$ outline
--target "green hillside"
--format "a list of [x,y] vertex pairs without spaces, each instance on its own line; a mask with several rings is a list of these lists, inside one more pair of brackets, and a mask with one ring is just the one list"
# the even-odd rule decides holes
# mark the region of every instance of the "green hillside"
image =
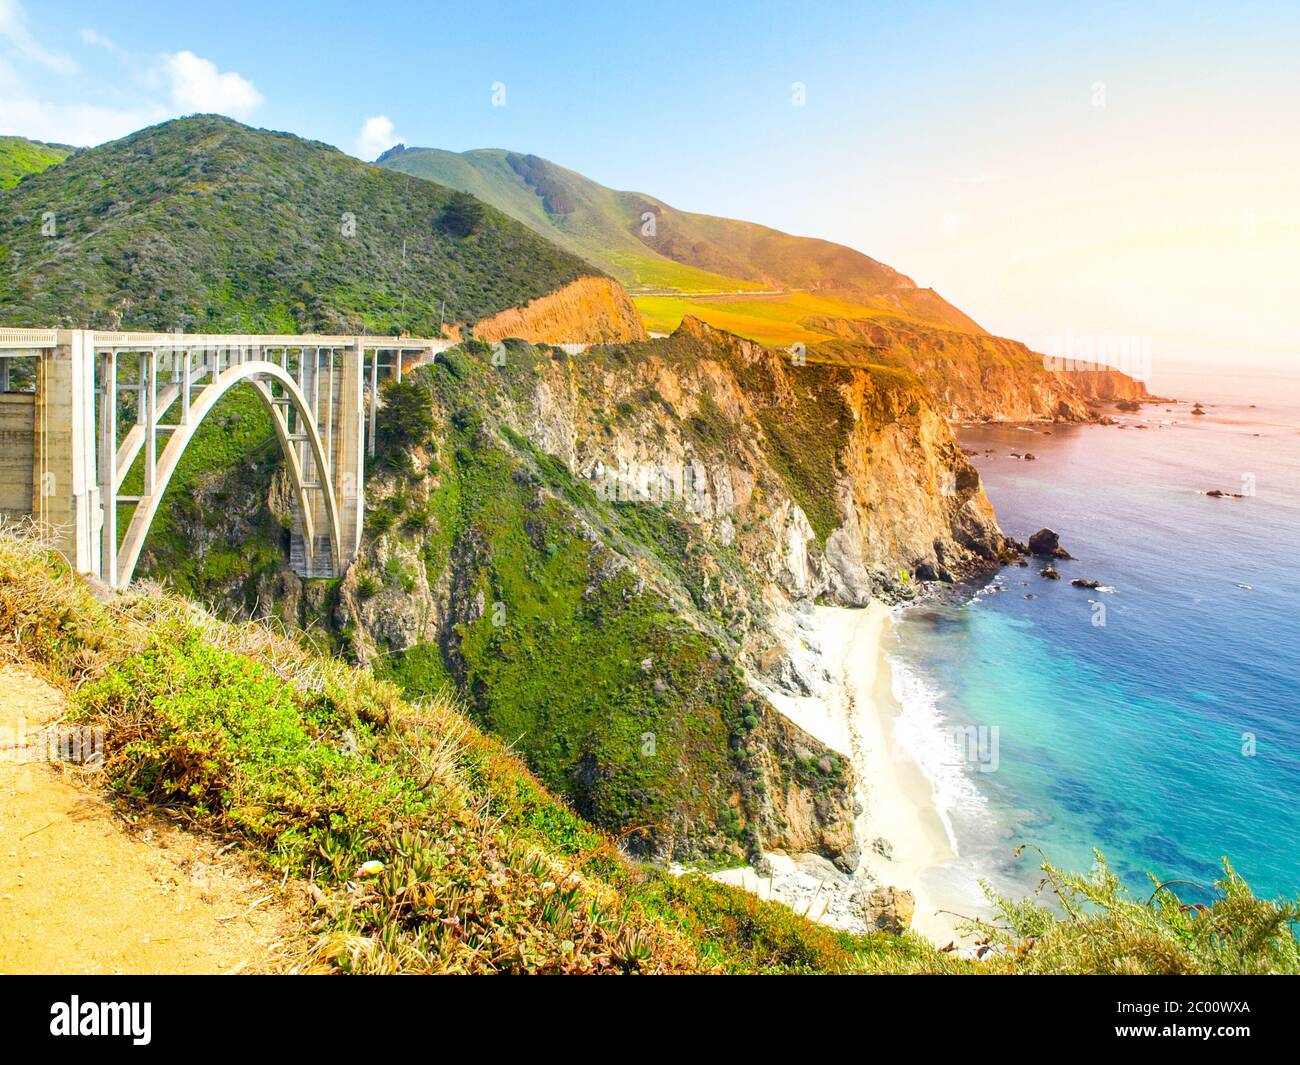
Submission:
[[[381,165],[470,192],[622,280],[632,291],[731,292],[756,288],[812,290],[847,301],[863,300],[908,317],[965,330],[979,330],[974,322],[929,289],[918,288],[909,278],[857,251],[825,240],[793,236],[757,224],[677,210],[651,195],[613,190],[539,157],[500,150],[478,150],[460,154],[428,148],[398,148],[381,157]],[[653,233],[646,232],[646,215],[654,215]]]
[[[368,332],[437,335],[445,306],[446,322],[473,322],[597,271],[494,209],[470,203],[469,224],[452,210],[464,194],[359,162],[327,145],[248,127],[218,116],[195,116],[149,128],[115,142],[77,154],[55,169],[34,175],[0,196],[0,316],[6,324],[266,332]],[[56,235],[45,235],[36,223],[52,211]]]
[[39,173],[67,158],[75,150],[68,146],[48,144],[14,136],[0,136],[0,191],[17,185],[26,175]]

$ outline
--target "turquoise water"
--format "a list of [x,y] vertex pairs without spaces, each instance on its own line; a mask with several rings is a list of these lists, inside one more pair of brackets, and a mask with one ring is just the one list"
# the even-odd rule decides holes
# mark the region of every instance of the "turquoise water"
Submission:
[[[1013,859],[1016,843],[1035,843],[1058,865],[1087,869],[1095,845],[1127,882],[1141,888],[1147,873],[1210,884],[1225,854],[1259,893],[1300,895],[1300,404],[1300,378],[1156,381],[1157,389],[1211,404],[1205,417],[1191,417],[1189,403],[1146,407],[1141,415],[1117,415],[1131,427],[1052,427],[1051,435],[1005,426],[961,429],[1005,531],[1023,541],[1040,526],[1052,526],[1077,560],[1058,563],[1062,581],[1046,581],[1032,568],[1009,567],[965,602],[910,608],[895,629],[896,687],[914,736],[935,736],[968,725],[997,730],[996,762],[927,758],[965,865],[1005,886],[1032,886],[1037,858]],[[1074,588],[1074,576],[1101,580],[1106,592]],[[1245,499],[1215,499],[1202,494],[1212,488],[1247,494]],[[1030,463],[1009,456],[1029,450],[1038,458]]]

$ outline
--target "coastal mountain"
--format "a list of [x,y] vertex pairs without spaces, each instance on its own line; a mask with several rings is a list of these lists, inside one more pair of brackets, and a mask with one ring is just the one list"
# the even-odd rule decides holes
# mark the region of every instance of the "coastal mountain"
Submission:
[[444,324],[471,323],[601,272],[494,209],[472,201],[468,215],[457,214],[465,198],[444,187],[369,166],[323,144],[248,127],[219,116],[197,116],[162,124],[76,155],[0,194],[0,304],[6,324],[203,331],[439,334]]
[[884,364],[914,372],[930,389],[942,411],[951,419],[1081,421],[1094,418],[1098,402],[1151,400],[1142,384],[1113,369],[1060,373],[1022,343],[989,335],[970,317],[894,269],[852,249],[823,240],[791,236],[758,224],[676,210],[651,195],[613,190],[537,156],[499,150],[481,150],[459,153],[398,145],[379,158],[380,166],[437,181],[473,194],[622,281],[630,289],[648,330],[670,334],[687,316],[777,349],[802,344],[810,358],[845,364]]
[[0,190],[11,188],[29,174],[36,174],[67,158],[74,150],[70,146],[50,144],[14,136],[0,136]]
[[847,760],[775,710],[771,694],[807,695],[802,649],[791,641],[801,603],[851,604],[910,596],[923,580],[952,580],[993,567],[1006,548],[979,481],[920,383],[886,367],[794,366],[776,353],[689,319],[671,338],[610,344],[571,358],[555,348],[509,340],[502,358],[480,341],[465,342],[388,393],[380,424],[381,452],[368,477],[366,531],[360,559],[337,586],[298,579],[288,567],[285,543],[288,496],[271,426],[252,399],[230,421],[218,414],[198,431],[195,455],[218,455],[234,426],[251,458],[181,467],[142,559],[143,570],[228,613],[271,613],[390,677],[414,698],[459,690],[479,722],[512,742],[540,777],[595,824],[619,833],[638,827],[627,844],[639,852],[683,859],[737,858],[768,851],[818,854],[852,874],[867,857],[853,827],[860,786]]
[[[877,364],[806,364],[688,317],[669,337],[649,341],[621,286],[587,263],[463,192],[358,162],[322,145],[200,115],[84,152],[0,195],[0,241],[6,265],[0,308],[7,323],[227,330],[436,332],[441,304],[464,342],[384,395],[377,461],[369,465],[362,557],[340,581],[302,581],[288,567],[286,482],[273,428],[257,397],[235,389],[203,423],[170,484],[138,571],[231,614],[273,614],[337,654],[369,664],[416,697],[459,691],[476,721],[515,744],[533,769],[595,825],[629,836],[628,847],[665,858],[734,860],[771,850],[816,854],[848,874],[872,875],[854,825],[861,785],[847,760],[774,709],[769,692],[802,693],[806,683],[788,645],[794,611],[816,600],[847,605],[911,594],[922,580],[954,580],[994,565],[1005,545],[978,480],[923,386],[907,373]],[[58,233],[35,239],[26,220],[43,204],[56,213]],[[574,358],[548,345],[584,337],[605,342]],[[485,345],[506,340],[504,361]]]
[[726,292],[761,289],[813,291],[951,328],[980,332],[977,324],[929,289],[921,288],[901,273],[853,249],[824,240],[793,236],[758,224],[679,210],[646,193],[617,191],[537,156],[499,150],[478,150],[460,154],[429,148],[399,148],[388,150],[378,161],[382,166],[464,190],[491,204],[622,281],[634,295],[647,291]]
[[[1088,419],[1091,393],[1130,394],[1118,374],[1077,381],[1048,370],[1028,348],[859,289],[640,298],[640,311],[601,266],[463,191],[354,161],[326,146],[199,115],[69,157],[0,194],[0,314],[7,324],[446,333],[459,343],[382,391],[360,558],[337,580],[300,580],[288,565],[289,489],[272,423],[256,396],[237,388],[201,424],[169,488],[138,569],[219,615],[266,618],[295,639],[205,619],[182,600],[128,594],[101,604],[83,585],[51,580],[32,549],[0,538],[0,630],[30,633],[28,659],[79,686],[77,715],[107,729],[114,775],[153,802],[190,805],[197,823],[274,857],[278,872],[312,878],[320,968],[371,971],[495,968],[510,971],[659,971],[970,967],[910,940],[860,934],[906,928],[912,909],[893,846],[906,832],[866,830],[884,795],[858,740],[825,728],[829,693],[851,703],[846,662],[867,646],[820,622],[915,598],[928,583],[978,578],[1013,552],[949,421],[974,417]],[[668,875],[669,862],[764,866],[778,856],[813,871],[839,932],[701,878]],[[662,298],[679,300],[669,336],[648,337],[640,313],[662,321]],[[58,231],[34,241],[29,221],[51,203]],[[770,262],[761,238],[729,244]],[[784,337],[744,336],[755,318]],[[578,338],[595,343],[577,356],[555,345]]]

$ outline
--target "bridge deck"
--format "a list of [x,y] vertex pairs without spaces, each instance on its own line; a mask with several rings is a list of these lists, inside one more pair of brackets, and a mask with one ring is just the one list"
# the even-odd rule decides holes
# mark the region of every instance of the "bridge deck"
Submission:
[[[457,343],[450,339],[357,335],[281,334],[268,335],[246,334],[206,334],[94,331],[95,349],[142,350],[167,350],[250,347],[299,349],[351,347],[359,343],[368,350],[444,350]],[[72,330],[0,328],[0,350],[27,350],[53,348],[71,343]]]

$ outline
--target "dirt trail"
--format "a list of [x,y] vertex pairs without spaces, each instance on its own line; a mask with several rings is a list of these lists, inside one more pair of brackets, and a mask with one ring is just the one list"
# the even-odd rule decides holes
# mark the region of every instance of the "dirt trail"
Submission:
[[302,924],[278,882],[251,871],[234,856],[155,815],[127,821],[106,803],[93,776],[44,759],[44,727],[62,716],[66,701],[57,691],[27,671],[0,666],[0,973],[215,973],[284,971],[289,965]]

